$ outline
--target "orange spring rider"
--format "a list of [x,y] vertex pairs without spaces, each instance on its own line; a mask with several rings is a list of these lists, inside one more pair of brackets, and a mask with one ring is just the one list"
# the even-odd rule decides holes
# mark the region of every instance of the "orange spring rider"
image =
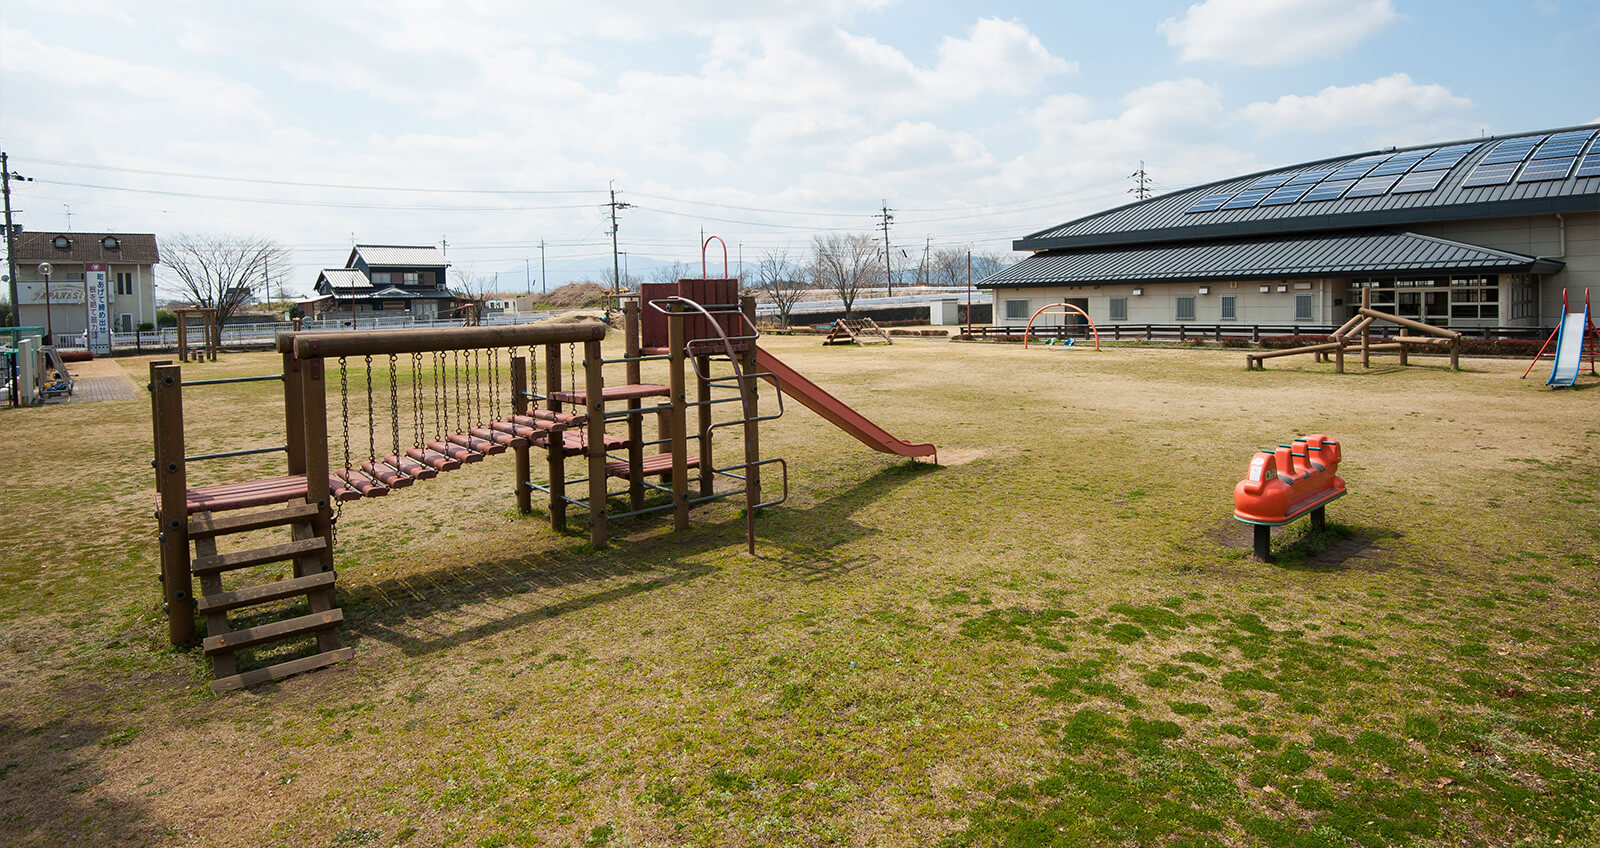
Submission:
[[1314,528],[1321,529],[1325,524],[1324,505],[1346,493],[1345,481],[1336,474],[1341,455],[1340,444],[1322,433],[1295,439],[1272,450],[1263,450],[1252,458],[1247,477],[1235,486],[1235,520],[1254,525],[1254,553],[1261,560],[1270,560],[1270,528],[1291,522],[1310,512]]

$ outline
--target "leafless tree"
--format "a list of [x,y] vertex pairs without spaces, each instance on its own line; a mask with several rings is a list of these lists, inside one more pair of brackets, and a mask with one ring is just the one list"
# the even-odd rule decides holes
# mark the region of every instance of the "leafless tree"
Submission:
[[688,276],[688,266],[679,260],[666,265],[659,266],[650,274],[650,282],[656,283],[673,284]]
[[269,280],[287,275],[290,264],[290,252],[276,241],[264,237],[181,233],[161,239],[163,272],[178,291],[198,305],[215,309],[218,326],[224,324],[230,316],[261,294],[266,295]]
[[818,285],[836,294],[842,302],[845,316],[849,316],[854,302],[863,288],[870,287],[881,276],[881,249],[870,236],[859,234],[831,233],[813,235],[813,251]]
[[790,312],[808,287],[808,276],[805,269],[790,260],[787,248],[770,249],[761,257],[755,269],[756,288],[767,296],[778,311],[781,325],[786,329],[789,324]]
[[468,324],[480,324],[489,297],[494,294],[492,277],[478,276],[470,266],[456,265],[451,268],[450,272],[456,278],[450,292],[458,303],[458,307],[464,306],[463,316]]
[[[641,279],[633,275],[628,270],[621,270],[621,291],[637,290]],[[609,289],[614,291],[618,289],[616,273],[608,267],[602,273],[602,282]]]

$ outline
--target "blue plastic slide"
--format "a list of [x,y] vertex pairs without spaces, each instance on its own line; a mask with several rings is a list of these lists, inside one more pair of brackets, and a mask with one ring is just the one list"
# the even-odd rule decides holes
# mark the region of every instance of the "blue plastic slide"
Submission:
[[1571,387],[1575,385],[1580,368],[1583,351],[1583,344],[1589,325],[1589,314],[1587,306],[1582,313],[1566,313],[1558,330],[1553,369],[1546,385],[1557,387]]

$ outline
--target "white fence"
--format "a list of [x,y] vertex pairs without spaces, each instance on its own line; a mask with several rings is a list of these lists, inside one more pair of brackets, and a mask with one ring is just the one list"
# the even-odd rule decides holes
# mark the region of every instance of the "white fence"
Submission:
[[[320,321],[304,321],[302,331],[313,332],[358,329],[379,329],[449,327],[462,327],[462,320],[418,320],[398,316],[394,318],[364,318],[356,320],[353,328],[351,318],[330,318]],[[230,324],[222,327],[221,342],[223,347],[242,347],[271,345],[278,333],[293,330],[290,322],[265,322],[252,324]],[[177,331],[175,326],[146,332],[111,334],[112,351],[116,353],[143,351],[175,350],[177,346]],[[486,315],[481,323],[485,325],[505,325],[529,323],[553,316],[553,311],[509,314]],[[86,346],[82,335],[73,336],[58,335],[55,341],[59,350],[81,350]],[[197,325],[191,324],[189,338],[191,346],[200,346],[202,342]]]

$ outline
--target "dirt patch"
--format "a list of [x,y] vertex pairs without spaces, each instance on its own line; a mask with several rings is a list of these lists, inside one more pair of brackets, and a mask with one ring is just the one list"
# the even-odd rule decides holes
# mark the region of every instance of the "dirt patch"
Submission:
[[956,449],[941,451],[939,455],[939,461],[942,466],[953,467],[967,464],[985,455],[986,450],[973,448],[974,449]]

